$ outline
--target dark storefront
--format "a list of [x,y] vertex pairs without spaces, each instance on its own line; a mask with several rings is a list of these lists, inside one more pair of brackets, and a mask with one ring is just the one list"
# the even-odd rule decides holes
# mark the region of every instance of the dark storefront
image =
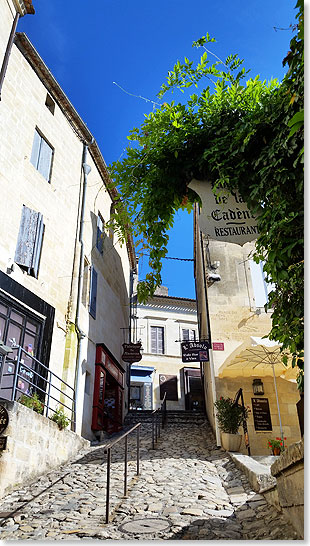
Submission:
[[95,377],[93,404],[92,430],[97,431],[105,430],[109,434],[122,430],[123,420],[124,384],[124,372],[120,367],[118,363],[104,345],[98,345],[96,350]]
[[197,409],[202,410],[204,407],[204,403],[203,390],[201,378],[201,373],[200,369],[194,368],[190,368],[184,367],[183,370],[184,383],[185,403],[185,410],[193,410]]

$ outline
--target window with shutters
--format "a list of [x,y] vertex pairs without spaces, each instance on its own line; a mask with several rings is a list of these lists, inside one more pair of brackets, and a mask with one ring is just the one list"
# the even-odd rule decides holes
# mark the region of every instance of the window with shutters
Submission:
[[151,326],[151,353],[162,354],[164,354],[164,327],[156,326]]
[[89,312],[91,316],[95,319],[96,319],[96,310],[97,290],[97,272],[93,266],[91,269],[90,294],[90,303]]
[[103,247],[104,227],[104,221],[100,213],[98,213],[97,220],[97,232],[96,243],[96,247],[102,255],[103,251]]
[[42,214],[31,209],[23,205],[21,218],[14,261],[31,276],[38,278],[41,253],[44,230],[43,218]]
[[182,329],[182,341],[195,341],[196,339],[196,331],[192,329]]
[[32,151],[30,160],[32,164],[42,175],[49,183],[50,181],[51,171],[53,155],[54,150],[51,146],[46,140],[39,132],[36,128],[35,130]]

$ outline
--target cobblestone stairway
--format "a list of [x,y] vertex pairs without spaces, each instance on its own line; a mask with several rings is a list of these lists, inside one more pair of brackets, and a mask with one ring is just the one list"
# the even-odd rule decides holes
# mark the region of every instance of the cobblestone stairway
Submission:
[[77,459],[42,477],[33,484],[16,491],[1,501],[0,539],[108,539],[215,540],[219,539],[286,540],[298,539],[296,533],[277,510],[266,503],[263,497],[252,491],[245,476],[237,469],[228,455],[216,446],[213,434],[207,422],[200,423],[196,422],[174,424],[170,421],[162,432],[156,450],[151,449],[150,424],[144,423],[141,433],[141,476],[135,477],[135,436],[129,442],[129,490],[127,499],[122,497],[123,477],[123,445],[117,444],[112,458],[111,507],[111,523],[104,524],[106,466],[103,446],[92,447]]

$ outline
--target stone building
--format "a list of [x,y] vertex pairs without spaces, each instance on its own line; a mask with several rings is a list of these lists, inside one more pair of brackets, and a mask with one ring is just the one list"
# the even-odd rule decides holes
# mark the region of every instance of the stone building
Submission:
[[[295,372],[291,367],[285,368],[281,361],[280,347],[275,343],[265,338],[271,328],[271,308],[266,312],[264,306],[267,301],[268,291],[272,288],[266,284],[261,264],[255,264],[250,255],[254,248],[254,241],[242,245],[211,239],[202,233],[198,224],[199,215],[204,212],[196,205],[195,210],[194,243],[195,275],[198,306],[198,320],[200,336],[210,340],[209,362],[203,364],[203,377],[207,414],[216,433],[218,445],[222,443],[214,412],[214,401],[222,396],[233,398],[241,387],[245,403],[251,410],[248,420],[248,428],[251,453],[255,455],[271,454],[267,444],[270,438],[281,437],[281,428],[287,446],[300,440],[300,430],[296,405],[299,399]],[[248,453],[243,441],[241,452]]]
[[182,410],[203,409],[203,395],[201,379],[200,364],[197,362],[183,363],[181,353],[181,342],[188,340],[198,340],[198,332],[196,306],[196,300],[179,297],[168,296],[168,288],[160,287],[146,304],[138,304],[134,324],[134,338],[142,342],[142,361],[131,365],[130,405],[132,409],[143,409],[150,410],[159,408],[165,392],[166,392],[168,410]]
[[[8,399],[37,391],[46,405],[51,407],[49,414],[61,403],[70,418],[72,405],[76,415],[73,428],[89,440],[102,429],[119,430],[127,410],[126,365],[121,361],[123,334],[129,327],[129,301],[132,272],[136,263],[133,243],[129,235],[125,244],[121,245],[112,228],[106,229],[105,225],[114,209],[117,192],[108,188],[110,179],[103,157],[93,136],[25,34],[15,32],[19,16],[34,13],[32,3],[21,0],[1,0],[0,46],[1,84],[0,200],[1,238],[0,249],[0,339],[7,345],[14,343],[16,347],[3,364],[0,375],[0,397]],[[50,378],[54,384],[51,388],[47,385]]]

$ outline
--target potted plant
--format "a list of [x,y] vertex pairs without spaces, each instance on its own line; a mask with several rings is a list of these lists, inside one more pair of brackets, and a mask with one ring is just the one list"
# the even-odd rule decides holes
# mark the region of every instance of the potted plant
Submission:
[[238,451],[240,448],[242,437],[238,432],[240,426],[244,418],[246,419],[248,415],[248,409],[238,404],[234,404],[234,401],[230,398],[220,397],[214,404],[217,411],[217,418],[221,434],[222,447],[228,451]]
[[[275,439],[269,439],[268,442],[268,446],[272,451],[273,455],[277,456],[280,455],[281,451],[284,451],[284,446],[283,442],[281,438],[277,438]],[[286,438],[283,439],[286,440]]]

